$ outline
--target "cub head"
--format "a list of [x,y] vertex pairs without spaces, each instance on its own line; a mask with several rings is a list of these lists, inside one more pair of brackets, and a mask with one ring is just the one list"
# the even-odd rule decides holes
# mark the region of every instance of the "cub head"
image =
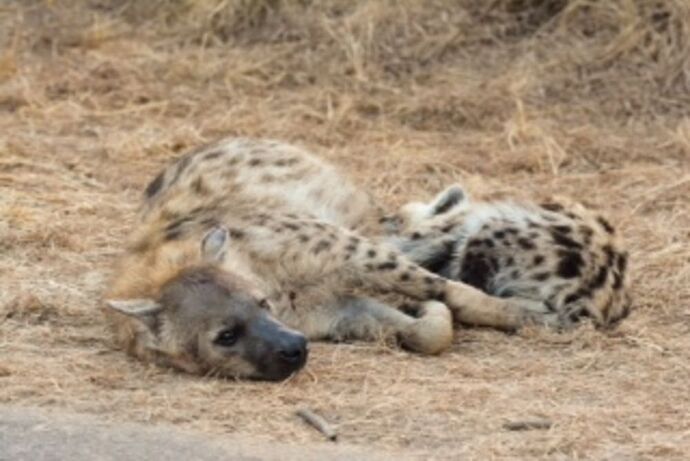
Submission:
[[399,235],[414,230],[422,230],[426,227],[436,224],[438,220],[446,216],[451,212],[459,211],[465,208],[469,204],[469,200],[463,189],[458,185],[453,185],[448,187],[441,192],[429,202],[410,202],[401,206],[396,214],[384,218],[382,222],[388,235]]
[[268,301],[250,282],[240,275],[221,268],[220,263],[226,256],[230,239],[228,230],[218,226],[207,233],[201,241],[201,262],[184,268],[163,284],[151,298],[107,300],[106,305],[119,321],[126,323],[134,353],[194,373],[272,380],[283,380],[303,367],[307,358],[307,340],[303,335],[284,326],[270,315]]

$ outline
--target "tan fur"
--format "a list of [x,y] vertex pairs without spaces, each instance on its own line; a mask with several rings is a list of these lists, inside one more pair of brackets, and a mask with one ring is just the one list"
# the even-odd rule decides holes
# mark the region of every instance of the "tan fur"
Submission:
[[[135,231],[128,249],[119,264],[107,297],[118,299],[143,298],[158,299],[161,287],[186,268],[202,262],[198,244],[211,229],[220,226],[228,230],[231,241],[222,258],[212,264],[223,272],[246,281],[251,290],[270,300],[272,314],[280,321],[313,339],[376,338],[381,334],[399,337],[403,344],[420,352],[437,353],[449,346],[451,339],[450,316],[442,303],[426,304],[420,318],[411,317],[370,298],[382,291],[407,296],[421,302],[434,299],[447,304],[459,319],[473,323],[511,329],[530,322],[549,323],[557,318],[539,303],[526,299],[506,300],[491,297],[472,287],[443,279],[414,264],[392,246],[374,238],[365,238],[379,228],[380,213],[368,196],[335,169],[302,149],[272,141],[229,139],[205,147],[183,157],[167,168],[148,186],[139,226]],[[121,343],[132,353],[145,360],[150,360],[156,339],[145,334],[129,316],[112,312],[111,317]],[[171,342],[165,347],[171,356],[178,357],[178,352]]]

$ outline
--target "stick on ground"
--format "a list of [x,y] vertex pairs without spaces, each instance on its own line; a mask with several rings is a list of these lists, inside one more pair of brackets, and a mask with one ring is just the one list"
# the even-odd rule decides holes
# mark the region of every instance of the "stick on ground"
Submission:
[[553,425],[551,421],[543,419],[537,419],[531,420],[510,421],[503,424],[504,429],[512,431],[539,430],[545,430],[550,429]]
[[301,408],[295,413],[307,423],[318,430],[325,435],[328,440],[335,441],[337,440],[337,433],[336,428],[329,423],[322,417],[307,408]]

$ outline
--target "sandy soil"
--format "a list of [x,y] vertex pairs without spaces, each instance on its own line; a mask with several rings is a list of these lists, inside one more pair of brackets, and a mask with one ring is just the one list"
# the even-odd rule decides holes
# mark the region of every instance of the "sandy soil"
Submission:
[[[421,458],[514,459],[688,459],[690,455],[690,121],[690,4],[683,0],[540,1],[406,0],[240,1],[10,0],[0,3],[0,403],[68,409],[116,421],[166,423],[211,434],[246,434],[294,444],[319,441],[321,436],[293,417],[296,407],[309,405],[339,424],[343,442]],[[573,197],[608,214],[630,249],[634,312],[618,330],[604,334],[586,325],[565,335],[531,329],[512,336],[481,329],[459,331],[453,350],[439,357],[425,358],[375,344],[314,344],[307,370],[287,382],[275,384],[202,379],[144,365],[113,349],[97,307],[112,264],[129,232],[143,185],[170,159],[203,142],[228,134],[277,138],[309,147],[348,171],[387,206],[430,195],[456,180],[479,196],[515,195],[540,199],[556,193]],[[553,422],[549,430],[510,431],[504,423],[538,418]]]

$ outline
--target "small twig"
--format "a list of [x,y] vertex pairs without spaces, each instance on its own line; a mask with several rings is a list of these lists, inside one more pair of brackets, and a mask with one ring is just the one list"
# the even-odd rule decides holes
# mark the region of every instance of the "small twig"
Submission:
[[301,418],[308,424],[315,428],[327,437],[327,440],[336,441],[338,435],[336,429],[323,418],[307,408],[302,408],[296,411],[297,416]]
[[503,424],[503,428],[512,431],[540,430],[546,430],[551,428],[553,424],[550,420],[541,419],[539,420],[531,420],[513,421],[507,422]]

